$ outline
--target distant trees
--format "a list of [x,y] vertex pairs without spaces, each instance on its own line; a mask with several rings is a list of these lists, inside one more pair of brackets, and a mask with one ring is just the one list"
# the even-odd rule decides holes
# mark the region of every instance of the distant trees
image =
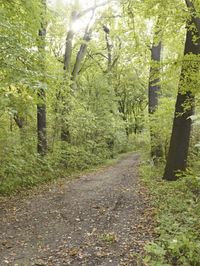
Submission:
[[[78,2],[80,1],[75,1],[74,6],[72,10],[70,19],[69,28],[67,33],[65,45],[64,62],[64,69],[65,73],[64,76],[68,79],[69,79],[68,83],[70,83],[71,90],[74,92],[76,88],[76,80],[81,68],[81,64],[82,64],[85,58],[87,50],[88,42],[90,41],[92,32],[92,23],[94,24],[93,20],[94,18],[96,9],[105,5],[109,3],[107,1],[99,3],[100,4],[96,3],[90,7],[83,10],[82,11],[77,9],[78,7]],[[75,62],[72,62],[73,50],[73,40],[75,36],[75,32],[74,31],[73,26],[76,22],[80,21],[81,18],[90,13],[91,13],[91,15],[90,19],[85,27],[84,34],[82,38],[82,42],[78,51],[75,58]],[[66,118],[64,119],[67,123],[63,123],[61,130],[61,140],[66,141],[70,142],[70,137],[69,126]],[[69,108],[64,107],[63,114],[64,112],[66,117],[67,117],[67,112],[65,111],[69,109]]]

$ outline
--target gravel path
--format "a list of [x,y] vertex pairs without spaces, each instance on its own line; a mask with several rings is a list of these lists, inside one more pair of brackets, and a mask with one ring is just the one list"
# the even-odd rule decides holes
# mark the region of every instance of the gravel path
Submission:
[[16,196],[10,199],[5,198],[0,200],[0,266],[9,265],[14,266],[45,265],[52,266],[77,265],[94,266],[99,265],[104,266],[133,265],[142,265],[142,262],[137,259],[143,252],[143,245],[151,239],[152,224],[151,210],[148,197],[145,189],[138,182],[138,175],[137,171],[139,160],[137,154],[129,154],[114,165],[107,167],[96,172],[90,173],[70,182],[65,181],[64,179],[43,189],[26,196]]

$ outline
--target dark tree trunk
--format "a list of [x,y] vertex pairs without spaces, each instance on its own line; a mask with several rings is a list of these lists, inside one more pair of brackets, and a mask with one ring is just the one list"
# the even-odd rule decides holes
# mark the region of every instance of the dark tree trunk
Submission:
[[[160,79],[160,67],[161,53],[161,49],[162,45],[160,40],[157,44],[156,41],[160,36],[160,30],[156,30],[154,37],[152,49],[151,47],[151,65],[149,78],[148,99],[148,104],[149,116],[151,120],[151,117],[155,112],[158,106],[158,102],[160,89],[160,83],[159,85]],[[161,144],[157,143],[157,137],[150,126],[151,147],[151,156],[153,159],[155,164],[163,155],[163,153]],[[159,25],[159,18],[156,25],[156,29]]]
[[[37,114],[37,129],[38,139],[37,150],[40,155],[45,155],[47,151],[47,143],[46,124],[46,97],[44,88],[40,88],[38,91],[38,95]],[[42,75],[44,75],[45,67],[44,56],[45,58],[45,45],[46,29],[45,25],[44,20],[46,9],[46,2],[47,1],[43,0],[44,11],[42,15],[42,19],[43,21],[41,24],[41,28],[39,31],[39,46],[38,46],[41,58],[41,67]],[[42,78],[42,81],[44,81],[44,78]]]
[[[69,77],[70,79],[71,74],[71,70],[70,72],[71,66],[72,48],[72,44],[74,36],[74,33],[71,27],[72,27],[72,25],[76,20],[76,12],[74,11],[71,16],[70,29],[67,34],[65,49],[64,60],[64,64],[65,76]],[[65,122],[64,120],[66,120],[66,116],[68,113],[68,112],[65,107],[64,107],[62,111],[65,115],[65,119],[62,119],[61,132],[61,140],[66,142],[70,142],[70,133],[68,127]],[[62,98],[61,96],[61,100],[64,100]]]
[[37,107],[37,123],[38,141],[37,150],[40,155],[45,155],[47,151],[47,142],[46,125],[46,106],[45,101],[46,97],[45,92],[43,89],[40,89],[38,93],[38,98],[41,100],[43,100],[43,103],[38,104]]
[[[177,171],[184,171],[186,168],[188,152],[190,135],[191,129],[191,125],[192,121],[191,121],[190,117],[193,113],[193,109],[194,97],[190,91],[185,94],[179,92],[177,98],[175,109],[175,113],[172,132],[170,143],[169,152],[168,151],[167,161],[163,178],[169,180],[175,180],[177,179],[176,175]],[[190,105],[186,112],[184,109],[184,105],[187,101],[187,105]]]
[[[167,180],[172,180],[172,181],[177,179],[177,171],[186,171],[188,153],[192,122],[190,118],[194,111],[194,95],[189,86],[194,86],[194,82],[190,76],[192,71],[192,74],[199,72],[199,63],[189,58],[189,60],[185,60],[185,62],[183,62],[177,99],[176,101],[175,110],[172,133],[171,137],[169,150],[164,174],[163,178]],[[198,28],[200,24],[197,24],[198,19],[196,18],[194,6],[192,4],[192,11],[190,8],[191,16],[191,21],[187,25],[187,30],[185,46],[184,55],[192,54],[196,55],[200,54],[200,36]],[[187,6],[191,8],[191,2],[186,0]],[[192,32],[191,25],[197,27]],[[196,43],[193,42],[196,38]]]
[[160,86],[159,81],[160,81],[159,74],[160,70],[159,67],[161,56],[161,42],[160,42],[156,45],[157,44],[153,44],[151,51],[151,58],[153,66],[151,66],[150,71],[149,90],[148,89],[149,107],[149,114],[153,114],[156,110],[158,105],[158,99],[160,90]]

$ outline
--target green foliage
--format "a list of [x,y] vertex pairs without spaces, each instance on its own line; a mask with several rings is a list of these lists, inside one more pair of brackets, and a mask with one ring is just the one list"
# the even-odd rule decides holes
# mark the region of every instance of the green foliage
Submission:
[[116,242],[117,240],[117,238],[114,232],[110,232],[112,233],[106,233],[102,235],[101,236],[101,240],[102,240],[107,243],[111,244]]
[[18,82],[22,81],[27,82],[35,76],[36,72],[37,54],[35,50],[37,39],[38,34],[38,30],[40,26],[39,14],[41,9],[39,0],[33,1],[28,1],[18,0],[16,1],[0,1],[0,45],[0,61],[1,71],[0,69],[1,84],[8,84],[11,82]]
[[7,139],[4,138],[5,143],[2,145],[3,138],[0,139],[2,151],[0,158],[1,165],[0,172],[0,194],[9,194],[15,191],[18,191],[22,188],[29,188],[33,186],[55,178],[56,167],[53,172],[52,163],[50,158],[42,159],[35,151],[35,142],[27,132],[24,132],[23,139],[26,135],[26,139],[22,144],[20,141],[16,143],[16,134],[9,133],[9,139],[7,134]]
[[156,148],[158,146],[162,149],[162,153],[164,157],[162,160],[165,160],[167,155],[169,144],[171,130],[173,118],[174,110],[174,99],[172,98],[161,98],[159,104],[158,108],[156,111],[153,115],[151,115],[149,123],[150,123],[151,130],[152,134],[156,136],[156,138],[153,138],[152,141],[151,145]]
[[153,203],[156,211],[155,212],[157,221],[156,234],[157,235],[154,242],[150,243],[146,246],[147,255],[144,261],[149,265],[158,265],[162,266],[167,265],[186,265],[199,266],[200,256],[199,252],[200,244],[199,224],[200,214],[200,179],[193,173],[187,173],[175,182],[170,182],[162,181],[160,177],[161,169],[157,169],[153,168],[145,162],[145,163],[141,168],[141,175],[143,180],[148,186],[153,197]]

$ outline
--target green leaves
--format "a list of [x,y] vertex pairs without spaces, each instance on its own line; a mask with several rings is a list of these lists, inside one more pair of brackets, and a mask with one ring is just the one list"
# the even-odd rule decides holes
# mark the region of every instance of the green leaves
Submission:
[[37,57],[36,54],[36,40],[40,23],[39,16],[40,12],[40,8],[39,1],[22,1],[18,0],[16,1],[12,1],[1,4],[0,29],[0,68],[1,84],[8,84],[11,82],[18,82],[22,79],[26,79],[26,80],[34,74],[34,70],[36,70]]
[[143,171],[143,178],[150,189],[153,196],[153,203],[157,210],[157,217],[156,217],[158,225],[155,232],[157,236],[154,241],[146,246],[147,254],[145,261],[148,265],[162,265],[160,266],[169,265],[185,265],[183,266],[191,265],[198,266],[200,259],[199,253],[200,243],[199,227],[200,211],[200,203],[199,198],[200,184],[199,180],[195,174],[189,172],[183,176],[176,182],[170,183],[160,180],[160,178],[154,178],[159,175],[160,170],[154,169],[151,173],[151,177],[149,173],[151,170]]

